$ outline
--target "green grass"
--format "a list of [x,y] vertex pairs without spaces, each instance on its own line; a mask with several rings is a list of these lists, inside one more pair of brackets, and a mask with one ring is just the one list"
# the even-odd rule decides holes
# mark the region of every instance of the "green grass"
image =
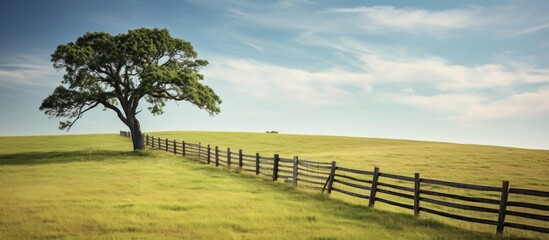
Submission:
[[[308,159],[322,161],[336,161],[338,166],[373,171],[374,166],[379,167],[382,172],[393,173],[413,177],[415,172],[421,173],[421,177],[456,182],[495,186],[501,186],[501,180],[509,180],[512,187],[549,191],[549,150],[534,150],[503,147],[432,142],[367,138],[278,134],[219,132],[157,132],[151,134],[158,137],[181,140],[193,143],[217,145],[222,149],[229,147],[235,151],[240,148],[247,154],[260,153],[264,156],[272,156],[275,152],[288,159],[297,154],[300,159]],[[472,223],[441,217],[426,213],[420,216],[425,219],[436,219],[464,229],[487,232],[494,232],[494,226]],[[425,203],[423,206],[451,213],[493,220],[497,220],[497,214],[485,214],[451,208]],[[446,187],[424,186],[429,190],[489,198],[499,200],[499,194],[457,190]],[[509,200],[549,205],[549,198],[541,198],[512,195]],[[547,227],[547,222],[508,216],[507,221]],[[365,206],[367,201],[336,193],[330,197],[348,202]],[[536,237],[547,237],[546,235],[507,228],[506,233]],[[381,203],[376,204],[376,208],[396,212],[412,212],[408,210]],[[412,205],[414,201],[381,194],[384,198]],[[384,182],[414,188],[412,183],[383,179]],[[486,204],[472,204],[480,207],[498,208],[498,206]],[[522,208],[509,207],[509,210],[520,211],[529,211]],[[369,195],[368,191],[358,193]],[[336,186],[345,189],[345,185]],[[531,213],[543,214],[539,211]],[[466,204],[472,203],[460,202]]]
[[173,139],[195,143],[218,145],[222,150],[229,146],[234,150],[241,148],[245,153],[252,154],[258,152],[263,155],[272,156],[275,152],[284,157],[292,157],[297,155],[302,159],[307,159],[330,162],[335,161],[342,166],[373,171],[374,166],[380,167],[380,171],[410,176],[414,176],[415,171],[421,173],[422,177],[458,182],[482,184],[493,186],[500,186],[502,180],[509,180],[514,187],[537,189],[549,189],[549,151],[490,146],[458,144],[434,142],[367,138],[303,135],[252,133],[220,132],[158,132],[150,134],[159,137]]
[[[380,211],[322,195],[295,190],[281,183],[274,183],[266,179],[216,168],[160,151],[148,150],[138,154],[131,153],[131,142],[127,139],[112,134],[108,135],[84,135],[29,137],[0,137],[0,239],[201,239],[497,239],[493,233],[471,232],[432,220],[418,219],[408,214]],[[325,149],[326,160],[338,149],[330,145],[352,145],[356,139],[319,137],[318,142],[321,146],[314,147],[315,137],[270,134],[264,139],[261,134],[239,134],[216,133],[172,133],[170,138],[207,143],[229,146],[241,146],[260,152],[301,153],[317,160],[322,154],[312,156],[316,149]],[[517,234],[506,234],[504,238],[518,239]],[[370,140],[378,143],[386,140]],[[381,142],[377,147],[383,149]]]

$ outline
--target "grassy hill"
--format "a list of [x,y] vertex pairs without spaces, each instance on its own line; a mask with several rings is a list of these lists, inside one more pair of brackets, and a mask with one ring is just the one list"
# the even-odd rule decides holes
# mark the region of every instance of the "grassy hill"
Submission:
[[375,166],[379,167],[381,171],[410,176],[419,171],[423,177],[459,182],[467,182],[495,186],[499,186],[502,180],[509,180],[514,187],[537,189],[549,189],[549,150],[535,150],[504,147],[433,142],[349,137],[281,134],[224,132],[191,132],[156,132],[150,134],[156,137],[182,140],[192,143],[197,143],[217,145],[222,149],[230,147],[234,150],[239,149],[252,154],[258,152],[264,155],[271,155],[276,153],[289,158],[297,155],[302,159],[307,159],[330,162],[335,161],[342,166],[370,170]]
[[[410,215],[376,210],[316,194],[307,193],[257,177],[214,168],[159,151],[146,151],[138,155],[131,153],[131,141],[112,134],[108,135],[88,135],[21,137],[0,137],[0,239],[72,239],[128,239],[132,238],[245,239],[497,239],[493,233],[470,232],[431,220],[417,219]],[[466,151],[437,149],[438,143],[404,142],[396,147],[387,146],[391,140],[264,134],[230,133],[173,132],[154,134],[175,139],[236,147],[240,146],[247,152],[278,153],[289,156],[296,154],[313,159],[345,161],[354,166],[369,168],[375,164],[383,169],[406,174],[416,171],[417,163],[397,159],[391,160],[403,166],[395,167],[380,158],[394,154],[415,154],[421,156],[420,152],[450,157]],[[514,149],[516,159],[520,154],[546,164],[548,152]],[[531,178],[524,186],[546,187],[548,175],[529,174]],[[487,159],[491,152],[495,157],[502,149],[476,146],[485,152],[480,159]],[[436,151],[414,150],[419,146],[436,148]],[[506,238],[517,239],[516,234],[505,234]],[[545,180],[537,185],[533,179]],[[448,175],[463,178],[459,173]],[[441,144],[450,148],[455,145]]]
[[[258,152],[263,156],[272,156],[275,152],[288,159],[297,154],[300,159],[308,159],[328,162],[336,161],[337,165],[349,168],[373,171],[375,165],[383,172],[397,174],[413,177],[415,172],[421,173],[421,178],[426,178],[499,187],[503,180],[509,180],[512,187],[549,191],[549,150],[534,150],[503,147],[418,141],[348,137],[253,133],[215,132],[157,132],[152,134],[156,137],[183,140],[188,142],[217,145],[222,149],[229,147],[234,151],[241,148],[247,154]],[[421,214],[424,219],[436,219],[461,228],[477,231],[494,232],[494,226],[455,220],[430,214]],[[455,214],[493,220],[497,220],[497,214],[487,214],[429,204],[421,204],[429,208]],[[466,196],[479,197],[499,200],[499,193],[471,191],[457,191],[453,188],[436,188],[426,189]],[[548,205],[549,198],[536,198],[512,195],[510,201],[527,202]],[[338,199],[347,202],[366,206],[368,201],[338,193],[330,195],[332,199]],[[546,222],[511,216],[507,216],[508,221],[536,226],[546,226]],[[376,209],[411,213],[410,210],[385,204],[376,204]],[[508,228],[504,232],[537,237],[541,234]],[[379,197],[403,203],[414,204],[409,200],[385,195]],[[386,180],[382,182],[402,186],[413,187],[402,182]],[[472,204],[480,207],[497,208],[497,206],[486,204]],[[529,211],[522,208],[511,207],[507,210],[518,211]],[[358,191],[369,196],[369,191]]]

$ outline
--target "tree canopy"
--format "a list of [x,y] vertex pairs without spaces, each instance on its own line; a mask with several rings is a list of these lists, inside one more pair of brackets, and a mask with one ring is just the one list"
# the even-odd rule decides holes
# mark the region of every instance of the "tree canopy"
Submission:
[[143,149],[141,130],[136,115],[142,110],[138,109],[141,100],[145,99],[149,106],[148,110],[154,115],[163,114],[163,108],[168,100],[183,101],[189,102],[212,115],[218,114],[220,110],[221,99],[209,86],[202,84],[204,77],[199,71],[209,63],[205,60],[199,59],[190,42],[172,37],[167,29],[152,29],[142,28],[129,31],[125,34],[113,35],[103,32],[95,32],[87,33],[80,37],[74,42],[59,45],[56,50],[51,56],[54,68],[65,71],[62,84],[55,89],[51,95],[44,99],[39,109],[49,116],[64,119],[60,121],[59,128],[68,131],[78,119],[82,117],[84,113],[98,106],[102,106],[115,112],[120,120],[129,127],[133,137],[134,149]]

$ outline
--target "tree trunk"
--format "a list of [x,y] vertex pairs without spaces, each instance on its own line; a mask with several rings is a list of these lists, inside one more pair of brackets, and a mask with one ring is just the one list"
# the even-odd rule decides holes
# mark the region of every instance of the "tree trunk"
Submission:
[[134,118],[132,122],[134,123],[132,124],[130,124],[130,129],[133,145],[134,150],[140,150],[144,149],[142,131],[141,133],[140,125],[138,120]]

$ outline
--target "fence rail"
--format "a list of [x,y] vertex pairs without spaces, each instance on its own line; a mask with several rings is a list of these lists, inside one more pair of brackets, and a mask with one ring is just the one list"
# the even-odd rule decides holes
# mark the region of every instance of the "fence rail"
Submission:
[[[496,234],[502,234],[505,227],[513,228],[544,233],[549,233],[549,205],[546,205],[549,200],[549,191],[545,191],[515,188],[511,188],[508,181],[503,181],[501,186],[496,187],[423,178],[417,172],[413,177],[381,172],[376,166],[372,171],[348,168],[336,165],[336,162],[322,162],[306,160],[301,160],[296,156],[292,158],[282,158],[277,154],[270,156],[263,156],[258,153],[252,154],[246,154],[240,149],[234,152],[230,148],[224,149],[208,145],[194,144],[145,135],[142,138],[145,145],[188,157],[194,157],[203,162],[217,166],[234,167],[244,171],[270,177],[274,181],[281,180],[285,183],[298,187],[322,191],[330,194],[336,192],[353,197],[368,200],[368,204],[371,208],[378,202],[412,210],[416,216],[423,212],[448,218],[496,226]],[[506,216],[513,216],[515,221],[526,218],[527,222],[513,222],[506,220]],[[497,199],[487,197],[486,192],[500,194]],[[120,136],[131,137],[130,132],[120,131]],[[522,200],[509,201],[510,196],[517,197]],[[524,202],[524,197],[533,202]]]

